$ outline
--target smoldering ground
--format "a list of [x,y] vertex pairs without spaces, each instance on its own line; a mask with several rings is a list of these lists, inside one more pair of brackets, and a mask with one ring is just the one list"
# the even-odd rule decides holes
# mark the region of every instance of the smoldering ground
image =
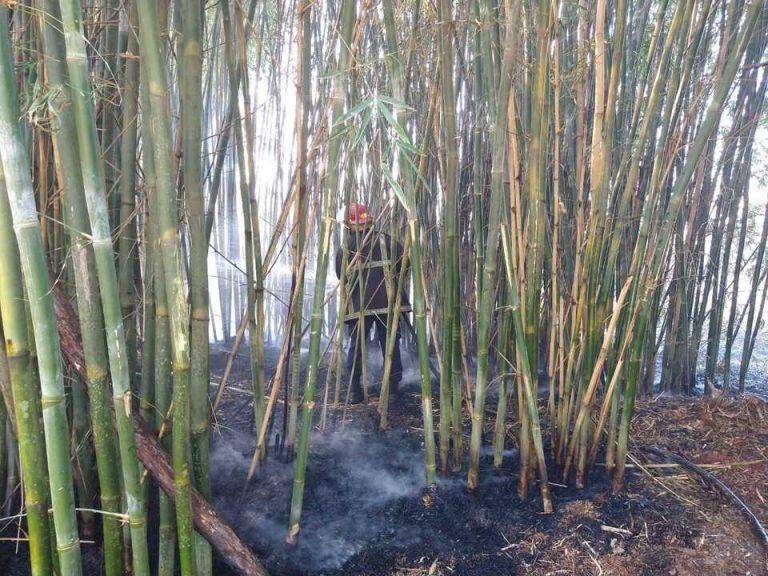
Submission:
[[[285,544],[293,483],[294,464],[278,456],[274,447],[252,481],[246,486],[246,476],[254,445],[254,435],[247,423],[249,410],[241,396],[229,395],[230,402],[223,403],[218,427],[214,431],[211,464],[215,506],[246,543],[251,546],[274,576],[321,575],[390,574],[395,562],[422,563],[451,557],[456,567],[473,574],[497,574],[500,568],[510,575],[519,572],[520,562],[499,551],[507,544],[510,525],[522,530],[552,521],[540,514],[541,505],[536,494],[526,503],[517,498],[516,450],[506,450],[504,469],[493,471],[491,447],[486,447],[482,455],[483,483],[475,494],[467,494],[465,472],[447,474],[432,491],[425,489],[424,459],[418,372],[414,360],[404,353],[404,393],[393,399],[390,408],[391,429],[379,433],[374,406],[350,408],[330,423],[327,431],[313,430],[307,471],[301,529],[296,546]],[[379,350],[369,353],[369,372],[372,396],[376,397],[381,368]],[[272,437],[281,430],[282,412],[278,405]],[[318,382],[325,383],[323,369]]]
[[[215,442],[212,457],[215,506],[257,552],[274,574],[345,574],[349,561],[383,547],[391,553],[419,550],[426,555],[451,553],[457,541],[467,546],[460,523],[473,534],[484,524],[491,524],[491,509],[470,510],[463,474],[440,479],[436,491],[425,490],[421,434],[402,430],[392,430],[382,435],[351,428],[341,432],[314,433],[309,461],[300,536],[295,547],[285,544],[293,477],[293,463],[271,458],[244,490],[244,484],[253,444],[249,433],[227,430]],[[514,481],[510,475],[501,474],[488,477],[488,485],[504,486],[514,494]]]
[[[421,418],[419,372],[414,350],[403,341],[402,350],[403,372],[402,395],[391,400],[390,413],[392,429],[378,433],[376,410],[356,407],[336,415],[327,432],[313,431],[306,480],[301,530],[296,546],[285,544],[293,482],[294,464],[276,455],[275,436],[281,434],[282,404],[276,408],[268,458],[251,482],[246,487],[246,476],[255,443],[248,421],[251,408],[246,396],[227,393],[214,434],[211,460],[214,505],[275,574],[349,574],[357,558],[370,570],[372,550],[380,550],[384,559],[398,552],[453,554],[458,541],[468,550],[483,540],[478,525],[491,524],[498,502],[492,495],[488,507],[477,508],[478,496],[467,496],[464,472],[440,478],[436,491],[425,492],[423,431],[418,428]],[[383,362],[376,342],[367,347],[366,375],[370,393],[377,397]],[[508,471],[500,473],[487,472],[484,488],[496,487],[499,497],[516,494],[516,480]],[[235,368],[247,372],[248,350],[241,350]],[[273,346],[264,351],[268,364],[277,363],[279,352]],[[318,398],[322,398],[327,366],[321,365]],[[492,456],[490,446],[483,452],[483,467],[491,469]],[[508,469],[516,450],[507,450]],[[491,540],[500,539],[497,530]],[[233,385],[247,388],[247,383]],[[491,396],[497,387],[491,385]],[[463,531],[456,522],[464,523]]]
[[260,550],[267,565],[313,571],[338,568],[373,539],[380,537],[382,527],[377,515],[393,500],[411,497],[418,498],[423,481],[423,473],[418,446],[401,445],[396,450],[391,444],[373,435],[354,430],[327,434],[315,433],[307,472],[308,476],[304,499],[305,505],[298,545],[290,547],[284,544],[293,482],[293,463],[271,458],[257,474],[247,488],[243,489],[253,443],[250,435],[232,431],[216,442],[212,456],[214,479],[215,505],[233,524],[241,536]]
[[[493,470],[491,446],[487,441],[481,456],[481,485],[473,494],[466,491],[466,461],[462,471],[441,477],[433,491],[424,488],[424,462],[418,370],[411,354],[403,353],[405,393],[391,402],[389,431],[378,432],[375,406],[356,407],[330,415],[327,432],[313,429],[306,479],[301,529],[296,546],[286,545],[294,466],[277,455],[273,443],[265,464],[246,488],[246,476],[255,440],[247,419],[251,409],[247,396],[227,393],[213,434],[212,465],[214,504],[241,537],[253,549],[273,576],[323,575],[328,576],[391,576],[404,566],[421,568],[426,574],[435,560],[448,565],[452,574],[490,575],[527,573],[539,552],[510,546],[541,533],[551,534],[554,543],[584,534],[598,553],[611,550],[610,539],[601,535],[601,522],[624,527],[657,506],[668,512],[678,505],[673,501],[652,501],[644,497],[609,497],[610,481],[599,468],[584,491],[553,484],[556,512],[552,515],[541,515],[541,501],[534,485],[528,500],[521,500],[517,492],[519,464],[515,448],[506,451],[502,470]],[[368,370],[372,396],[377,397],[382,358],[373,345],[368,352]],[[326,369],[321,367],[316,416],[321,412]],[[282,431],[282,405],[277,406],[271,438]],[[596,512],[587,516],[568,511],[592,506]],[[216,574],[229,574],[221,559],[217,559]],[[277,351],[268,350],[267,357],[276,361]],[[247,378],[236,385],[248,389]],[[636,478],[627,479],[631,490]]]
[[[323,575],[328,576],[387,576],[397,573],[398,566],[422,567],[426,574],[434,561],[450,564],[452,573],[479,576],[525,574],[527,565],[537,554],[535,550],[511,549],[509,545],[537,533],[554,533],[559,538],[569,538],[577,531],[590,533],[600,539],[602,521],[623,526],[652,502],[646,498],[605,497],[609,492],[609,478],[598,474],[584,491],[552,485],[557,507],[555,515],[541,515],[541,503],[534,487],[529,500],[522,501],[517,494],[517,450],[506,450],[503,469],[493,470],[491,449],[484,450],[481,460],[482,482],[477,492],[467,493],[465,471],[439,478],[435,489],[424,489],[422,431],[414,424],[378,433],[360,426],[370,408],[358,408],[344,431],[324,432],[314,431],[307,471],[304,506],[298,543],[292,546],[285,544],[293,479],[293,464],[271,457],[244,491],[244,485],[253,442],[248,430],[222,429],[214,442],[212,466],[216,507],[261,559],[273,576]],[[598,499],[597,514],[587,517],[568,514],[569,504]],[[393,405],[393,412],[419,407],[417,393],[406,395],[403,406]],[[228,574],[222,563],[218,574]],[[668,510],[675,502],[662,503]],[[611,551],[608,538],[604,544]]]

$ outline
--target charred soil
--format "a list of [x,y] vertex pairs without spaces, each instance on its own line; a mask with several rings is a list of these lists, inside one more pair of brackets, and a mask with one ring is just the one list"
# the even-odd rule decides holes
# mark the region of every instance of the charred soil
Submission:
[[[603,468],[598,466],[586,489],[578,490],[553,475],[554,515],[543,515],[537,492],[524,501],[517,494],[517,455],[511,430],[503,469],[493,469],[490,451],[483,455],[481,486],[473,493],[466,492],[466,471],[446,473],[431,490],[423,487],[423,434],[418,393],[414,383],[390,405],[390,429],[379,433],[375,390],[370,403],[333,412],[325,431],[313,431],[299,544],[285,544],[294,466],[274,452],[247,488],[243,483],[252,444],[245,410],[235,408],[243,402],[233,393],[231,409],[225,409],[215,442],[216,504],[275,575],[384,576],[470,574],[479,576],[505,574],[643,575],[767,575],[766,553],[737,509],[677,467],[646,458],[639,448],[632,451],[633,460],[623,492],[615,496]],[[658,445],[704,464],[727,483],[766,521],[765,488],[768,403],[750,396],[718,403],[696,398],[639,401],[634,440],[637,444]]]

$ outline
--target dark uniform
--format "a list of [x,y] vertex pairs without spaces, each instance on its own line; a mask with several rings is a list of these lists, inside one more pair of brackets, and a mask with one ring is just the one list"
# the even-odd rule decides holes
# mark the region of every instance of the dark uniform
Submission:
[[[369,337],[371,330],[374,326],[382,355],[385,359],[390,299],[394,307],[395,293],[404,261],[402,245],[387,234],[369,228],[349,231],[347,244],[348,252],[348,261],[346,269],[346,308],[343,312],[351,340],[346,363],[347,374],[351,376],[351,397],[359,401],[362,397],[361,379],[363,362],[361,340]],[[398,327],[393,353],[390,377],[390,392],[396,393],[402,377],[402,365],[399,347],[400,331]],[[341,280],[344,249],[340,249],[336,255],[336,274]],[[406,294],[402,294],[400,312],[411,311]]]

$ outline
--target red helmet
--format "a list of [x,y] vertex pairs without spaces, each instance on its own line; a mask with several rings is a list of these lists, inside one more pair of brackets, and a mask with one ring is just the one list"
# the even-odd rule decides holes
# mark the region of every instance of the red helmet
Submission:
[[349,208],[348,221],[350,225],[364,225],[370,222],[366,206],[360,203],[351,203]]

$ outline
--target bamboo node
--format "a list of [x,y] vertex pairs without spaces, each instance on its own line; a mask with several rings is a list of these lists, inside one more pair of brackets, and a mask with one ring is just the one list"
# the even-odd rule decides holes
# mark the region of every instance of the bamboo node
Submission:
[[52,407],[56,405],[61,404],[65,399],[64,395],[47,395],[43,394],[41,397],[41,402],[43,410],[48,407]]

